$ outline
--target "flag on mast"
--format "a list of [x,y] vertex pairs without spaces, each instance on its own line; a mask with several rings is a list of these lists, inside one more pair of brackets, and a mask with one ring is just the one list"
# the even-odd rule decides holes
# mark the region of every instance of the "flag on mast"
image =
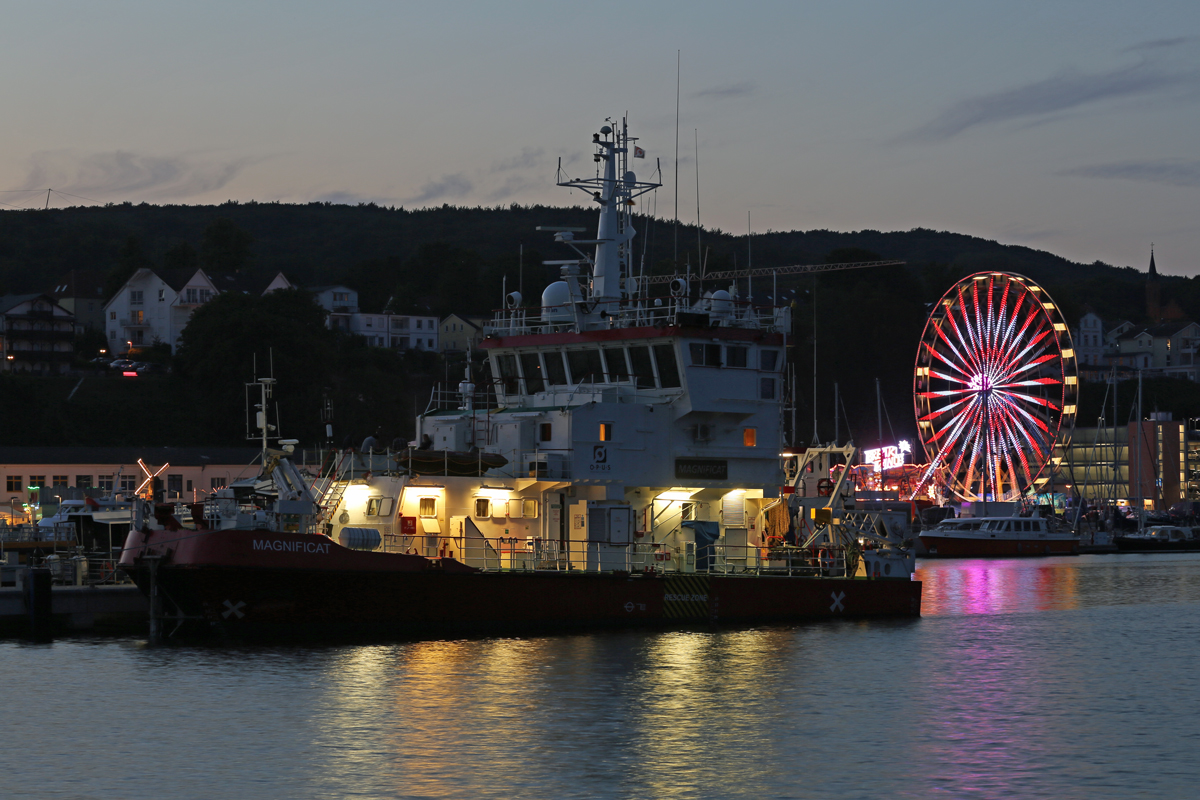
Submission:
[[635,145],[634,150],[634,158],[645,158],[645,150],[642,148]]

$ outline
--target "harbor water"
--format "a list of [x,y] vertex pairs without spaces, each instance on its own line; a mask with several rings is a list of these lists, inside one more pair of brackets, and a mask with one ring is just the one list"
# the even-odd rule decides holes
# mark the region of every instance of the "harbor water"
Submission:
[[403,797],[671,798],[1192,797],[1200,772],[1200,553],[918,562],[925,595],[923,618],[671,631],[652,630],[338,646],[151,645],[141,638],[70,638],[47,643],[0,641],[8,741],[0,760],[0,793],[9,798],[380,798]]

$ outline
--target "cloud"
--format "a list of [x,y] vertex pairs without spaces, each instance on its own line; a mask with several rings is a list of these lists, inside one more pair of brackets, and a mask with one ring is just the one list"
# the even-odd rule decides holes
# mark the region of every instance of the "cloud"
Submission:
[[896,139],[897,143],[916,143],[944,141],[975,127],[1017,120],[1031,120],[1106,100],[1151,95],[1183,86],[1196,85],[1199,75],[1194,71],[1172,72],[1145,61],[1135,65],[1102,73],[1085,74],[1067,73],[1008,90],[982,95],[957,102],[926,124]]
[[750,95],[755,91],[754,85],[748,81],[745,81],[734,84],[707,88],[694,93],[692,97],[701,98],[715,98],[720,99],[731,98]]
[[542,164],[544,148],[522,148],[520,155],[494,162],[490,167],[489,172],[496,173],[521,169],[529,169],[538,167]]
[[1131,180],[1185,187],[1200,186],[1200,161],[1180,159],[1161,159],[1157,160],[1116,162],[1112,163],[1078,167],[1058,172],[1066,176]]
[[1152,40],[1136,44],[1127,48],[1122,52],[1134,52],[1160,50],[1174,47],[1195,41],[1196,37],[1180,37]]
[[423,185],[416,196],[406,200],[404,205],[418,205],[435,201],[462,197],[470,193],[474,187],[474,183],[461,173],[446,174]]
[[102,195],[127,199],[138,197],[183,198],[223,188],[247,167],[262,160],[248,157],[224,161],[205,161],[193,156],[151,156],[122,151],[86,154],[64,151],[45,151],[33,154],[26,185],[42,185],[82,195]]
[[498,187],[487,193],[486,199],[493,202],[498,202],[504,200],[528,190],[541,187],[545,182],[534,181],[519,175],[511,175]]

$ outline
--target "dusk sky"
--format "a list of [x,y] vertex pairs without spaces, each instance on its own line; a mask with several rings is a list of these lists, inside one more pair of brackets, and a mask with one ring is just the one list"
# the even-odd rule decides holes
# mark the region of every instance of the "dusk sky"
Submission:
[[226,200],[372,202],[395,206],[577,203],[584,199],[552,185],[559,156],[572,177],[592,174],[590,138],[606,118],[627,115],[649,156],[638,177],[648,178],[658,157],[665,173],[656,201],[659,216],[673,216],[676,50],[681,51],[679,214],[686,223],[696,221],[695,135],[699,138],[701,223],[733,232],[776,230],[938,228],[1043,249],[1079,261],[1146,267],[1152,241],[1161,273],[1200,274],[1200,3],[1192,2],[894,2],[592,3],[205,2],[7,3],[0,7],[5,134],[0,165],[1,207],[41,207],[52,187],[51,206],[115,202],[218,203]]

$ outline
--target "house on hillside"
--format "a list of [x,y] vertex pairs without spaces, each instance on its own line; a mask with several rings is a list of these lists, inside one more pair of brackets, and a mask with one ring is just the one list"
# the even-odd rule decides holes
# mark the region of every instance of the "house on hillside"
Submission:
[[314,295],[317,304],[329,312],[326,321],[327,327],[334,330],[350,331],[350,316],[359,312],[358,301],[358,293],[351,288],[339,285],[310,287],[309,289]]
[[451,314],[441,321],[440,325],[441,343],[440,352],[463,352],[469,349],[476,349],[483,338],[483,326],[486,318],[479,316],[470,316],[455,314]]
[[56,281],[54,287],[48,294],[62,307],[73,315],[77,332],[81,332],[86,329],[104,330],[104,302],[104,275],[99,270],[71,270]]
[[317,303],[329,312],[327,319],[327,327],[364,337],[369,345],[404,350],[414,349],[436,351],[438,338],[437,317],[431,316],[360,312],[357,291],[341,285],[311,287]]
[[1181,377],[1195,382],[1200,375],[1200,362],[1197,358],[1197,353],[1200,348],[1200,324],[1183,320],[1148,326],[1134,327],[1118,337],[1116,351],[1109,356],[1109,363],[1121,367],[1136,369],[1162,376]]
[[22,372],[49,375],[63,373],[69,370],[74,357],[75,320],[72,314],[46,294],[26,294],[0,296],[0,368],[7,372]]
[[259,295],[293,286],[281,272],[268,281],[242,276],[211,276],[203,270],[153,270],[145,268],[138,270],[104,306],[106,331],[110,352],[120,354],[159,342],[168,344],[175,353],[181,334],[195,309],[223,292],[239,292]]

